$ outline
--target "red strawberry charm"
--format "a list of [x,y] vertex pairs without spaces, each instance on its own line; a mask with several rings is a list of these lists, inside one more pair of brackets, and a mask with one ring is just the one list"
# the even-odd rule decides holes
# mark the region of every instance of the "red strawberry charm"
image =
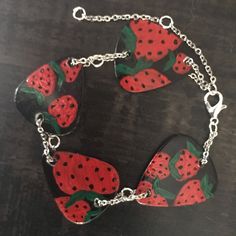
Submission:
[[70,197],[68,196],[65,197],[61,197],[55,198],[55,201],[59,209],[68,220],[74,223],[81,224],[82,224],[88,220],[87,217],[91,208],[88,202],[82,200],[75,202],[72,206],[68,207],[66,207],[66,203],[69,201]]
[[141,181],[138,186],[136,191],[138,195],[139,194],[148,192],[149,194],[149,196],[148,197],[137,200],[140,204],[151,206],[166,207],[169,205],[167,199],[173,199],[176,197],[173,194],[165,190],[158,187],[159,183],[160,182],[156,179],[151,183],[147,181]]
[[189,180],[180,190],[174,202],[174,206],[181,206],[197,204],[201,203],[207,200],[208,199],[213,197],[212,188],[213,190],[213,185],[211,184],[209,184],[208,176],[206,174],[201,181],[197,179]]
[[77,78],[82,67],[82,65],[71,66],[69,63],[69,60],[71,59],[67,59],[63,60],[60,64],[60,66],[65,75],[65,81],[69,83],[70,83],[74,82]]
[[185,74],[191,70],[191,66],[190,66],[183,62],[185,61],[183,61],[187,56],[183,53],[178,53],[176,57],[176,61],[174,65],[173,66],[173,71],[174,71],[178,74]]
[[95,192],[101,194],[111,194],[117,191],[119,187],[119,176],[117,172],[114,167],[107,163],[99,160],[95,158],[89,157],[79,154],[72,153],[66,152],[58,152],[54,155],[58,160],[56,164],[53,169],[53,174],[56,182],[60,189],[65,193],[70,195],[82,190]]
[[162,152],[158,152],[153,158],[151,162],[144,173],[144,175],[148,176],[149,177],[155,179],[153,178],[157,178],[160,180],[167,178],[169,175],[170,174],[169,167],[170,156],[166,153]]
[[[89,222],[100,215],[104,211],[106,207],[95,207],[94,202],[96,198],[103,200],[113,198],[118,191],[120,182],[118,173],[112,165],[92,157],[85,156],[77,153],[59,151],[55,153],[56,163],[51,169],[56,185],[52,186],[52,191],[57,191],[55,199],[59,209],[68,220],[74,223],[80,224],[84,224]],[[57,197],[63,193],[67,196]]]
[[192,143],[188,142],[187,143],[187,148],[183,149],[176,153],[176,155],[171,159],[170,164],[169,166],[171,171],[171,175],[178,181],[183,181],[195,176],[198,172],[200,169],[199,159],[201,155],[202,152],[196,149]]
[[126,47],[130,52],[134,52],[136,59],[145,58],[154,62],[159,61],[167,55],[169,50],[175,50],[179,47],[182,42],[175,34],[169,32],[157,23],[155,23],[145,20],[141,20],[133,21],[133,19],[130,23],[130,27],[124,27],[122,34],[122,39]]
[[26,81],[28,87],[32,88],[39,92],[44,96],[49,96],[55,91],[57,80],[57,76],[53,70],[49,65],[50,64],[45,64],[35,71],[30,75],[28,77]]
[[156,70],[151,68],[145,68],[148,67],[153,63],[142,61],[144,60],[139,60],[137,63],[135,68],[131,68],[123,64],[118,64],[116,68],[116,72],[120,74],[126,74],[127,76],[122,77],[121,81],[120,79],[120,84],[122,88],[129,92],[135,93],[144,92],[152,90],[163,87],[171,83],[171,82],[167,77]]
[[78,110],[78,104],[76,100],[73,96],[69,95],[65,95],[63,96],[58,98],[52,101],[48,108],[48,113],[53,117],[56,119],[58,125],[62,128],[66,128],[70,126],[75,120],[77,116]]

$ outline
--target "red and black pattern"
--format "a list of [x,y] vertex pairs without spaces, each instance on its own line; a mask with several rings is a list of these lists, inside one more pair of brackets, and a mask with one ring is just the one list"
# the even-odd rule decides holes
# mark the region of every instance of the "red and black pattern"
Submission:
[[140,20],[131,20],[129,24],[122,29],[121,36],[116,50],[120,52],[126,50],[130,52],[130,57],[125,59],[117,59],[115,67],[117,76],[120,81],[120,84],[122,88],[129,92],[136,93],[145,92],[161,88],[181,79],[191,70],[191,67],[185,64],[184,61],[185,57],[189,54],[188,47],[184,45],[181,39],[169,30],[165,29],[157,23],[139,19]]
[[35,124],[35,115],[41,112],[44,116],[44,126],[45,130],[51,133],[64,134],[69,133],[74,129],[79,118],[79,110],[82,96],[83,80],[82,65],[72,66],[70,64],[70,58],[51,62],[42,66],[27,77],[25,81],[20,84],[16,91],[15,100],[18,109],[29,121]]
[[94,207],[94,198],[104,199],[114,197],[119,188],[120,181],[118,173],[112,165],[92,157],[85,156],[77,153],[65,152],[55,152],[54,157],[58,160],[52,170],[46,170],[47,173],[52,171],[52,177],[54,181],[49,182],[55,194],[55,201],[59,209],[66,218],[73,223],[82,224],[90,222],[93,219],[101,214],[105,208],[98,208]]
[[200,147],[191,138],[181,135],[177,135],[168,141],[155,155],[145,171],[137,188],[137,193],[149,193],[148,197],[136,201],[142,205],[162,207],[181,206],[191,205],[201,203],[213,197],[217,182],[217,178],[214,166],[210,159],[207,166],[200,169],[199,164],[199,158],[201,154]]

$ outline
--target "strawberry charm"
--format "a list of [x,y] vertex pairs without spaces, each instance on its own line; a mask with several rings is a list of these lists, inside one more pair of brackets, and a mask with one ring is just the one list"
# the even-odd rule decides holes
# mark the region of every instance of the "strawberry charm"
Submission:
[[174,206],[180,206],[191,205],[201,203],[212,197],[213,197],[213,195],[212,191],[213,185],[208,182],[208,175],[206,175],[201,179],[203,180],[195,179],[189,180],[180,190],[174,202]]
[[77,224],[84,224],[89,222],[100,215],[107,207],[94,207],[94,201],[96,197],[102,200],[110,199],[115,196],[119,188],[120,181],[119,176],[115,168],[111,165],[105,162],[92,157],[87,156],[77,153],[59,151],[54,153],[54,157],[57,161],[53,167],[48,167],[48,165],[44,163],[44,169],[49,181],[48,182],[54,196],[54,199],[61,213],[70,221]]
[[192,69],[183,62],[183,60],[186,56],[187,47],[183,44],[181,39],[168,29],[164,29],[160,24],[146,20],[131,20],[129,24],[122,29],[120,40],[118,42],[116,52],[127,51],[131,54],[128,58],[122,59],[117,59],[115,65],[116,75],[122,88],[127,91],[133,93],[140,93],[159,89],[185,78],[184,75]]
[[71,206],[70,207],[66,207],[66,203],[69,201],[69,197],[59,197],[54,199],[59,209],[67,219],[73,223],[81,224],[87,221],[88,215],[89,211],[90,213],[91,208],[88,202],[83,200],[78,201]]
[[201,149],[197,143],[191,138],[184,135],[176,135],[169,139],[154,156],[144,172],[136,190],[136,194],[148,193],[147,198],[138,199],[137,202],[143,205],[161,207],[166,207],[183,206],[197,204],[204,202],[213,197],[216,189],[217,181],[216,171],[210,158],[206,167],[200,168],[199,164],[199,160],[201,157]]
[[65,81],[68,83],[73,83],[77,78],[80,71],[82,67],[81,65],[72,66],[71,67],[69,63],[70,59],[67,59],[63,60],[60,64],[60,66],[65,75]]
[[50,96],[55,91],[57,80],[57,76],[56,74],[50,66],[49,64],[46,64],[42,66],[30,75],[28,77],[26,80],[26,82],[29,88],[33,88],[44,96]]
[[202,153],[202,152],[196,149],[192,143],[188,142],[187,143],[187,148],[181,150],[174,155],[170,162],[170,168],[172,176],[178,181],[183,181],[192,177],[196,175],[200,169],[200,165],[199,160]]
[[153,158],[151,162],[144,173],[144,175],[145,175],[151,178],[157,178],[160,180],[164,179],[168,177],[170,173],[169,168],[169,164],[170,156],[166,153],[162,152],[158,152]]
[[131,20],[129,26],[124,27],[121,35],[123,43],[124,42],[126,49],[134,54],[137,60],[141,58],[155,62],[159,61],[167,55],[169,50],[174,50],[178,48],[182,42],[177,36],[172,33],[170,33],[165,29],[157,23],[155,23],[145,20],[139,20],[135,21]]
[[51,102],[48,108],[48,113],[54,117],[57,121],[58,125],[63,128],[69,127],[75,120],[78,110],[78,104],[76,100],[73,96],[69,95],[65,95],[56,99]]
[[26,80],[22,82],[16,90],[15,95],[15,100],[18,110],[23,114],[26,119],[35,125],[35,117],[37,113],[42,113],[44,116],[44,129],[50,133],[55,133],[59,135],[70,133],[75,127],[78,122],[80,114],[80,107],[82,96],[84,74],[81,65],[74,66],[70,66],[70,61],[67,57],[66,59],[51,62],[40,67],[28,76]]
[[178,74],[184,74],[188,73],[191,69],[191,66],[190,66],[183,62],[185,61],[183,61],[187,56],[183,53],[178,53],[176,57],[176,61],[174,65],[173,66],[173,71]]
[[152,62],[142,61],[144,60],[139,60],[134,68],[131,68],[123,64],[119,64],[116,68],[116,72],[119,74],[127,74],[120,80],[120,84],[122,88],[129,92],[135,93],[144,92],[156,89],[162,87],[163,87],[171,83],[171,82],[167,77],[156,70],[151,68],[147,68],[152,64]]

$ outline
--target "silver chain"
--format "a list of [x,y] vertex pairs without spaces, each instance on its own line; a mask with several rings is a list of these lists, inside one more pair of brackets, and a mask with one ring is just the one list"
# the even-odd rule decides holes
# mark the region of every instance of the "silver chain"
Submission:
[[60,145],[60,138],[56,135],[45,132],[44,127],[43,129],[42,125],[44,121],[44,117],[42,113],[37,113],[35,116],[35,123],[37,127],[37,130],[41,137],[44,150],[43,151],[43,157],[47,158],[46,159],[46,161],[49,165],[54,166],[57,160],[52,156],[51,157],[51,152],[54,152]]
[[92,65],[97,68],[102,66],[104,63],[105,62],[110,62],[116,60],[114,59],[119,59],[128,57],[129,56],[129,52],[128,51],[124,51],[120,53],[108,53],[101,55],[101,54],[90,56],[87,58],[83,57],[83,58],[76,59],[78,58],[71,58],[71,63],[70,61],[71,66],[75,66],[79,64],[81,64],[85,67],[88,67]]
[[109,205],[115,205],[123,202],[127,202],[137,200],[139,200],[147,197],[151,194],[148,192],[150,191],[139,194],[136,194],[136,190],[134,190],[130,188],[124,187],[113,199],[107,200],[102,200],[98,198],[95,198],[94,201],[94,206],[97,207],[103,207]]
[[144,20],[148,20],[153,22],[158,23],[165,29],[171,28],[173,24],[173,21],[171,17],[167,15],[159,18],[159,17],[142,14],[141,15],[136,13],[132,14],[127,14],[117,15],[119,14],[100,16],[102,15],[87,15],[85,9],[79,6],[73,9],[73,18],[79,21],[81,21],[85,20],[91,22],[106,22],[117,21],[121,20],[122,21],[137,20],[139,19]]

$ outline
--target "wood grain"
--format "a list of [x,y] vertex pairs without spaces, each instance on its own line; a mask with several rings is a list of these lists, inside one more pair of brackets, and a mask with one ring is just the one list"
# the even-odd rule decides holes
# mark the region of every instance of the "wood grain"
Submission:
[[[76,235],[85,236],[139,236],[207,235],[226,236],[234,236],[236,229],[236,147],[235,143],[236,133],[235,117],[236,113],[235,73],[236,15],[236,2],[232,0],[208,0],[148,1],[138,0],[134,1],[120,0],[92,0],[71,1],[61,0],[40,0],[36,1],[26,0],[0,0],[0,69],[1,73],[0,88],[0,134],[0,213],[0,235],[7,236],[72,236]],[[71,16],[72,8],[79,4],[86,8],[89,13],[96,14],[139,12],[158,16],[168,14],[174,18],[177,25],[193,39],[204,51],[218,78],[218,86],[225,96],[225,103],[230,107],[220,115],[219,136],[216,140],[211,155],[218,173],[219,185],[215,199],[200,206],[175,209],[151,208],[140,206],[134,203],[119,205],[108,209],[105,214],[89,225],[76,226],[63,219],[53,202],[42,170],[40,140],[33,126],[23,119],[16,109],[13,101],[14,89],[31,71],[50,60],[75,55],[87,56],[96,53],[113,52],[123,23],[95,24],[75,22]],[[162,90],[133,96],[120,88],[114,74],[113,63],[108,63],[100,69],[90,68],[86,70],[86,88],[81,121],[77,131],[63,140],[63,147],[106,160],[116,166],[120,174],[123,185],[135,187],[145,167],[162,141],[172,134],[181,133],[192,135],[201,145],[208,134],[208,117],[202,99],[204,94],[189,80],[183,80]]]

